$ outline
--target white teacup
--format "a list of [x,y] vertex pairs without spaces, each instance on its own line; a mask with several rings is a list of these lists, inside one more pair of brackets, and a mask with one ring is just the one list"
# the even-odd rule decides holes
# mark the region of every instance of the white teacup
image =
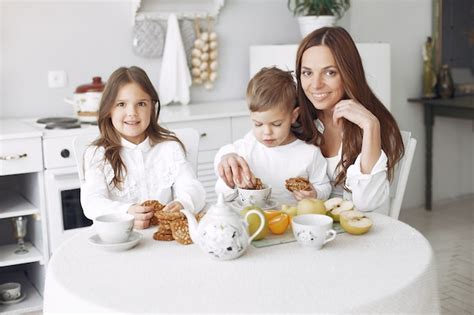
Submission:
[[5,283],[1,285],[0,286],[0,298],[4,301],[10,301],[18,299],[21,295],[21,285],[20,283],[12,282],[8,282],[10,283]]
[[99,216],[95,218],[94,222],[94,226],[101,240],[107,243],[121,243],[127,241],[129,238],[133,227],[134,221],[134,216],[130,214],[126,213],[113,213]]
[[305,214],[303,215],[299,215],[292,218],[292,227],[295,238],[301,245],[317,249],[321,249],[323,245],[335,239],[337,232],[332,229],[333,219],[329,216],[317,214]]
[[264,207],[268,199],[270,198],[271,194],[271,188],[272,187],[268,186],[260,190],[254,190],[238,188],[238,195],[239,199],[244,206],[256,205],[256,206],[260,207]]

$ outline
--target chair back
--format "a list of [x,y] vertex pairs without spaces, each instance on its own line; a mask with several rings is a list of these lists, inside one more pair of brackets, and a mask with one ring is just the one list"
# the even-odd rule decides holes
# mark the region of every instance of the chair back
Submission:
[[398,219],[400,212],[404,194],[407,184],[408,178],[416,147],[417,141],[411,137],[411,132],[405,131],[401,131],[402,139],[404,144],[405,150],[405,154],[395,167],[394,177],[390,187],[390,207],[389,216],[393,218]]
[[97,132],[92,134],[86,134],[77,136],[73,141],[73,152],[78,172],[80,183],[81,184],[85,181],[84,174],[84,154],[86,150],[98,136]]
[[[195,173],[197,173],[198,155],[200,136],[196,129],[190,128],[181,128],[179,129],[172,130],[181,141],[184,145],[186,149],[186,159],[191,165]],[[98,136],[96,133],[92,134],[78,135],[73,141],[73,147],[74,155],[76,162],[80,182],[81,184],[85,181],[84,174],[84,154],[87,148]]]

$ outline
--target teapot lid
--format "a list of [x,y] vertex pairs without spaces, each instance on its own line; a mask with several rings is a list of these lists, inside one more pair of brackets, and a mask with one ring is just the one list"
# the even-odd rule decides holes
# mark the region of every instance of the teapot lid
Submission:
[[97,92],[101,92],[104,90],[105,86],[100,76],[97,76],[92,78],[92,83],[85,84],[81,85],[76,88],[75,93]]
[[219,192],[217,202],[216,204],[211,206],[208,212],[214,215],[232,215],[236,213],[224,202],[224,194]]

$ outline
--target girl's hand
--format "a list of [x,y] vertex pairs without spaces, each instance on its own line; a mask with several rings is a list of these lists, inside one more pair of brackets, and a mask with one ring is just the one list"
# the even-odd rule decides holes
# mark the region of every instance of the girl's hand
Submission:
[[174,201],[169,203],[162,209],[162,211],[173,212],[178,212],[183,209],[184,209],[183,205],[179,202],[178,201]]
[[301,191],[293,191],[293,194],[295,198],[299,201],[303,199],[310,198],[317,198],[317,193],[313,186],[311,184],[311,190],[307,191],[299,190]]
[[134,224],[134,228],[139,229],[145,229],[149,227],[150,225],[150,220],[153,216],[154,214],[153,210],[153,206],[143,206],[135,204],[131,206],[130,206],[127,212],[135,217]]
[[236,185],[241,188],[248,187],[253,187],[256,183],[255,177],[244,158],[234,153],[230,153],[222,156],[221,161],[218,165],[218,171],[219,175],[227,185],[233,189]]
[[366,108],[362,105],[354,100],[350,99],[346,100],[342,100],[337,103],[334,108],[333,115],[333,123],[336,125],[340,125],[342,117],[353,123],[359,126],[361,129],[366,130],[370,128],[375,124],[379,123],[377,118]]

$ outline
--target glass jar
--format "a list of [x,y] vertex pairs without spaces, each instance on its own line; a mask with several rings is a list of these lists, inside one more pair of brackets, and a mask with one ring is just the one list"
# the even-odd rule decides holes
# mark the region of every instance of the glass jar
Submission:
[[448,65],[444,64],[441,69],[439,74],[438,83],[438,93],[441,98],[452,98],[454,95],[454,86],[453,81],[450,70]]

